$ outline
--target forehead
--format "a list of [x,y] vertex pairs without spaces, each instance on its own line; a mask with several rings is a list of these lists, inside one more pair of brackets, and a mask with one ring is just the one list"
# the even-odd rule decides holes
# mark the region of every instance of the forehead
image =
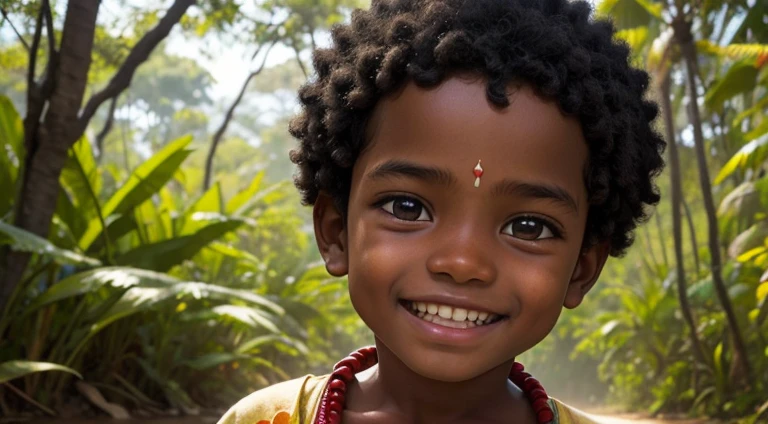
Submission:
[[466,168],[466,175],[471,176],[472,167],[481,159],[485,170],[484,179],[512,178],[559,184],[576,196],[586,196],[583,178],[588,152],[579,122],[574,118],[563,115],[555,103],[541,99],[526,85],[510,87],[510,106],[503,108],[496,107],[487,100],[485,80],[453,77],[435,88],[423,89],[410,82],[396,94],[381,100],[372,116],[367,129],[369,143],[355,165],[355,174],[375,166],[390,159],[405,159],[431,165],[451,167],[462,175],[461,170]]

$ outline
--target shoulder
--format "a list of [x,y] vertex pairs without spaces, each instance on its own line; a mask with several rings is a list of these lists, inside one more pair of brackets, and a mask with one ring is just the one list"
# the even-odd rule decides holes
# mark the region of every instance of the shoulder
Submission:
[[556,418],[555,423],[560,424],[600,424],[593,417],[588,414],[573,407],[567,405],[555,399],[550,398],[550,403],[553,407]]
[[307,375],[307,376],[276,384],[252,393],[232,406],[218,422],[218,424],[288,424],[309,422],[314,415],[321,396],[329,376],[317,376]]

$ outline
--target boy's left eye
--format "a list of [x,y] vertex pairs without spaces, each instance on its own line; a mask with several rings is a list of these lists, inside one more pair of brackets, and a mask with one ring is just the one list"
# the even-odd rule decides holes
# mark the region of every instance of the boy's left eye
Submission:
[[523,240],[539,240],[553,238],[557,236],[557,231],[543,219],[529,216],[525,216],[514,219],[505,226],[502,231],[504,233]]

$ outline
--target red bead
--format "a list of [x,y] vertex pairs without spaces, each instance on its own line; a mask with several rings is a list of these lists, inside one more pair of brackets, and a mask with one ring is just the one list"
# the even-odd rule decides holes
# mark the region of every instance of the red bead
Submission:
[[363,354],[357,351],[351,353],[350,356],[358,360],[361,364],[365,364],[367,361],[367,357]]
[[524,367],[521,363],[517,362],[515,362],[512,367],[512,371],[516,373],[520,373],[524,371]]
[[537,413],[543,410],[549,410],[549,405],[546,399],[538,399],[534,401],[533,400],[532,406],[533,408]]
[[339,424],[341,421],[341,416],[340,412],[339,412],[332,410],[328,412],[328,423],[331,424]]
[[527,394],[529,398],[534,400],[542,398],[547,399],[548,399],[548,396],[543,388],[539,387],[532,390]]
[[337,377],[346,382],[351,382],[354,378],[354,374],[352,370],[348,367],[347,366],[343,366],[333,371],[333,376]]
[[554,420],[554,415],[550,408],[545,410],[539,411],[537,414],[537,420],[539,424],[544,424],[549,423]]
[[539,381],[532,377],[528,377],[523,383],[523,385],[522,390],[527,393],[530,392],[535,389],[541,387]]
[[340,391],[333,391],[329,394],[328,399],[330,401],[335,401],[343,404],[345,401],[345,393]]
[[332,411],[340,412],[344,409],[342,408],[345,406],[340,403],[335,401],[330,401],[328,405],[328,408]]
[[329,384],[329,388],[338,390],[344,393],[346,389],[346,385],[344,381],[337,379],[333,379]]

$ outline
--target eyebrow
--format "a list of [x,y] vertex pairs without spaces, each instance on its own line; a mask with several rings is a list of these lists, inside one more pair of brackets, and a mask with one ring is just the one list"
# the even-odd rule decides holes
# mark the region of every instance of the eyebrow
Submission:
[[449,170],[437,167],[425,166],[402,160],[390,160],[379,165],[372,171],[368,173],[367,178],[375,180],[402,176],[411,177],[440,185],[450,186],[455,185],[456,179]]
[[[366,179],[376,180],[402,176],[415,178],[436,184],[450,187],[456,184],[456,178],[450,170],[442,168],[422,165],[403,160],[389,160],[377,166],[367,174]],[[506,179],[495,184],[492,188],[492,194],[499,196],[515,196],[539,199],[547,199],[566,207],[574,213],[578,213],[578,206],[573,196],[560,186],[542,183],[536,183]]]
[[496,195],[517,196],[540,199],[548,199],[564,206],[573,212],[578,214],[578,207],[574,197],[569,194],[566,190],[559,186],[541,183],[532,183],[514,180],[502,180],[492,186],[492,193]]

